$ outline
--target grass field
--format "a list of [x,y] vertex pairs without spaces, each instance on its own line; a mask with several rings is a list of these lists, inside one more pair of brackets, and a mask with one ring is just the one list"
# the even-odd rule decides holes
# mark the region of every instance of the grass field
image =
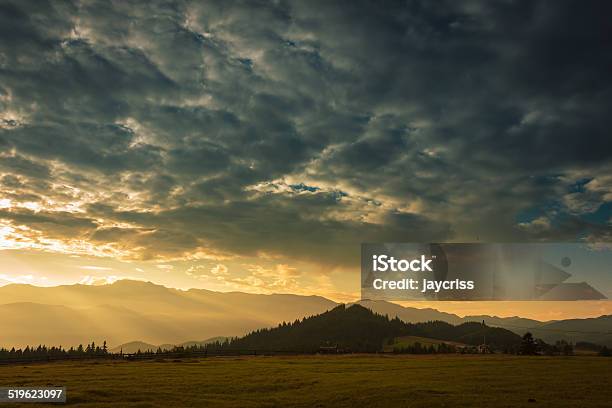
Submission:
[[[534,357],[461,355],[397,356],[354,355],[347,356],[255,357],[234,358],[226,357],[176,361],[144,361],[136,362],[114,361],[64,362],[11,366],[0,366],[0,386],[67,386],[68,406],[101,407],[176,407],[228,406],[251,407],[267,406],[332,407],[573,407],[610,407],[612,399],[612,359],[597,357]],[[30,407],[42,405],[23,404]]]

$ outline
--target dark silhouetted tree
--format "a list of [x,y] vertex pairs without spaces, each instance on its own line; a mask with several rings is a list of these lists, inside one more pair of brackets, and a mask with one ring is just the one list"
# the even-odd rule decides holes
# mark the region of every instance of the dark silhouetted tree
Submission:
[[528,332],[523,336],[520,349],[520,353],[523,355],[536,355],[537,353],[537,346],[532,334],[532,333]]

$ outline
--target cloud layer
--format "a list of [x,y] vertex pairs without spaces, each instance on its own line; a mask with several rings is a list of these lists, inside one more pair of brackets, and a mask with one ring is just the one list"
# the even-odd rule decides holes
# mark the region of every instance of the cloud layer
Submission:
[[[611,240],[612,152],[611,126],[612,84],[608,17],[612,11],[607,3],[553,2],[384,2],[243,2],[59,2],[19,1],[0,5],[0,242],[4,248],[32,248],[143,260],[210,259],[239,256],[277,256],[334,265],[358,265],[359,243],[379,241]],[[272,272],[254,268],[261,277]]]

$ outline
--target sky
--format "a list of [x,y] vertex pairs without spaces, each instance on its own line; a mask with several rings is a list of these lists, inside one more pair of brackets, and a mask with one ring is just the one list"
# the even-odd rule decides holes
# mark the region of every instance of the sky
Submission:
[[0,285],[19,281],[42,286],[73,283],[98,284],[127,278],[147,280],[177,288],[316,294],[343,301],[358,298],[360,242],[612,242],[612,100],[610,3],[569,1],[269,1],[128,2],[10,1],[0,6]]

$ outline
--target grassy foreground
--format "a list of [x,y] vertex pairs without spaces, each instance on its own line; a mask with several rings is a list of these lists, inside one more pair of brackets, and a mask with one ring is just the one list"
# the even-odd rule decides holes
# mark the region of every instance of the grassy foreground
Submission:
[[[64,362],[0,367],[0,386],[67,386],[68,406],[101,407],[183,407],[222,406],[256,407],[263,406],[342,407],[522,407],[609,407],[612,400],[612,359],[595,357],[533,357],[448,355],[416,356],[410,355],[390,356],[357,355],[351,356],[251,357],[238,358],[224,357],[195,360],[126,362],[118,361]],[[43,404],[23,404],[29,407]],[[18,404],[5,404],[13,408]]]

